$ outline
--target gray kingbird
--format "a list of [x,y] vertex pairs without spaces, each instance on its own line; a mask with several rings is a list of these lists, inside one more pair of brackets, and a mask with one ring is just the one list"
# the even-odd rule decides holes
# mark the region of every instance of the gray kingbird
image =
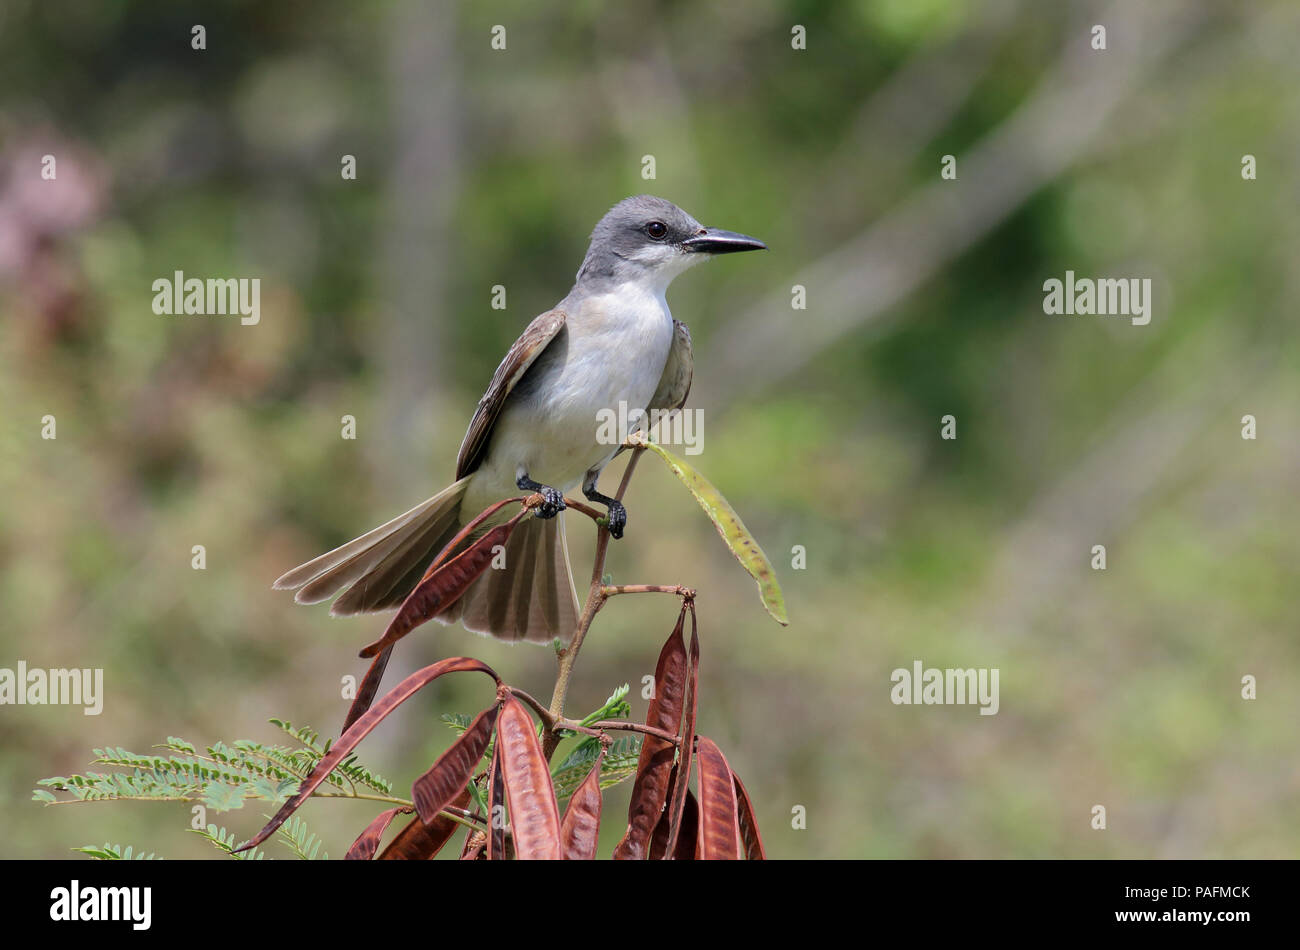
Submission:
[[397,608],[416,585],[430,562],[470,520],[493,503],[523,491],[540,493],[544,502],[516,528],[505,549],[505,569],[485,571],[461,597],[435,618],[445,623],[462,622],[467,629],[507,640],[568,641],[577,627],[578,607],[560,513],[565,507],[564,494],[580,486],[587,499],[608,506],[610,535],[621,538],[628,517],[622,504],[596,490],[600,474],[621,447],[597,436],[601,417],[636,420],[638,412],[679,408],[685,403],[693,375],[692,341],[685,325],[673,319],[664,295],[675,276],[713,255],[766,248],[762,241],[734,232],[705,227],[671,202],[645,194],[618,202],[598,223],[571,292],[553,309],[533,319],[499,365],[471,421],[458,454],[455,483],[438,494],[387,523],[282,575],[273,587],[295,591],[297,603],[318,603],[347,588],[331,607],[331,614],[343,615]]

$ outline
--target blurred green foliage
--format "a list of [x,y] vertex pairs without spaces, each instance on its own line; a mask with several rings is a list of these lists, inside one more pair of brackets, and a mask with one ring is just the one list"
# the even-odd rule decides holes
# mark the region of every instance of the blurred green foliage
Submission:
[[[566,293],[593,224],[620,197],[651,190],[708,222],[764,237],[771,251],[702,267],[672,288],[673,313],[692,327],[706,452],[691,460],[731,501],[777,565],[792,626],[774,625],[700,510],[663,467],[643,463],[629,495],[630,529],[610,558],[617,583],[685,583],[698,589],[703,650],[700,731],[718,740],[753,796],[770,854],[783,857],[1288,857],[1300,849],[1296,605],[1300,397],[1296,341],[1298,12],[1293,3],[1093,5],[941,1],[435,5],[235,2],[216,5],[8,0],[0,15],[0,579],[0,666],[104,667],[107,698],[99,718],[68,707],[0,707],[0,809],[7,857],[66,856],[76,845],[117,840],[170,856],[210,856],[183,806],[39,807],[28,800],[36,778],[85,770],[92,747],[144,748],[168,735],[268,739],[270,715],[327,726],[342,721],[341,677],[364,670],[354,651],[378,632],[379,617],[334,620],[269,589],[280,572],[412,506],[447,483],[462,430],[496,362],[526,322]],[[1035,97],[1105,72],[1124,79],[1114,107],[1041,187],[997,210],[987,230],[883,308],[828,293],[816,266],[940,183],[959,212],[912,233],[887,281],[992,199],[965,162]],[[676,605],[617,600],[601,614],[577,671],[571,708],[596,707],[614,683],[632,682],[633,716]],[[451,741],[437,715],[479,709],[490,699],[482,684],[450,682],[411,703],[361,748],[401,788]],[[430,625],[401,645],[387,680],[445,655],[474,654],[535,695],[549,695],[554,657]],[[1042,282],[1072,269],[1082,275],[1153,278],[1152,324],[1042,313]],[[1001,712],[890,704],[890,670],[924,664],[1001,669]],[[154,315],[151,282],[173,274],[262,278],[262,321]],[[779,314],[790,342],[840,321],[812,361],[784,364],[781,346],[752,374],[726,367],[750,326]],[[325,802],[304,812],[336,856],[373,815],[363,804]],[[1059,125],[1028,139],[1048,155],[1078,116],[1048,113]],[[607,800],[605,853],[618,835],[626,789]],[[573,523],[574,570],[584,576],[592,543]],[[1110,23],[1110,50],[1088,50],[1092,23]],[[787,309],[795,283],[808,283],[808,310]],[[939,182],[943,154],[958,156],[958,180]],[[1093,544],[1107,545],[1108,570],[1088,569]],[[1093,804],[1108,807],[1108,831],[1089,827]],[[58,180],[40,180],[44,154],[58,157]],[[509,288],[505,312],[488,306],[494,284]],[[1245,674],[1259,677],[1259,699],[1239,697]],[[807,50],[791,50],[791,25],[807,27]],[[1257,417],[1258,440],[1240,438],[1242,415]],[[357,156],[357,180],[340,178],[342,155]],[[489,48],[494,24],[507,26],[507,50]],[[207,50],[190,48],[193,23],[207,27]],[[1240,177],[1245,153],[1258,158],[1258,181]],[[957,417],[958,439],[938,438],[945,414]],[[358,439],[339,438],[344,414],[357,417]],[[40,438],[44,415],[57,417],[57,440]],[[645,154],[656,156],[657,180],[640,178]]]

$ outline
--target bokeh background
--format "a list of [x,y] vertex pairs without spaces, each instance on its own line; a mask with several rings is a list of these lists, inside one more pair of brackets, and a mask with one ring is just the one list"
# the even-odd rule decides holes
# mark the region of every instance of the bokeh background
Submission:
[[[218,855],[187,830],[187,807],[134,803],[42,807],[29,800],[36,779],[86,770],[94,746],[277,737],[270,715],[334,733],[346,708],[339,685],[383,618],[333,619],[269,589],[280,572],[409,508],[448,482],[464,427],[495,365],[525,323],[566,293],[594,222],[620,197],[646,191],[672,199],[706,222],[764,237],[771,251],[717,261],[678,280],[669,302],[693,332],[706,450],[693,461],[730,499],[776,563],[793,623],[778,628],[695,504],[654,459],[645,458],[629,493],[630,529],[609,562],[618,582],[686,583],[698,588],[703,650],[701,730],[719,741],[754,796],[770,854],[782,857],[1295,857],[1300,841],[1298,619],[1300,356],[1296,335],[1300,129],[1300,8],[1291,2],[1058,3],[927,0],[443,4],[74,2],[6,0],[0,21],[0,666],[105,667],[107,700],[97,719],[67,707],[0,707],[0,815],[4,857],[62,857],[76,846],[118,841],[174,857]],[[580,713],[649,672],[676,613],[670,598],[620,598],[602,612],[579,665],[570,710]],[[453,738],[437,714],[482,708],[488,688],[473,677],[422,693],[362,746],[362,758],[405,787]],[[476,655],[537,696],[550,696],[554,657],[430,625],[401,644],[386,681],[447,655]],[[1070,269],[1081,276],[1152,277],[1153,321],[1043,315],[1042,282]],[[1002,711],[891,705],[889,672],[919,659],[928,666],[1000,668]],[[154,315],[151,283],[178,270],[189,276],[261,277],[262,321]],[[365,803],[314,803],[302,814],[337,858],[374,812]],[[606,854],[621,829],[627,786],[606,803]],[[586,574],[592,539],[571,521],[575,572]],[[210,818],[247,835],[260,808]],[[1108,570],[1090,570],[1092,545],[1107,545]],[[1107,26],[1107,51],[1090,49],[1091,25]],[[40,179],[42,155],[57,155],[57,181]],[[942,155],[957,156],[957,181],[940,180]],[[508,287],[508,310],[490,309],[492,285]],[[1092,805],[1107,806],[1108,830],[1090,828]],[[1242,155],[1256,155],[1259,180],[1242,180]],[[957,417],[958,439],[938,438],[943,415]],[[57,441],[40,439],[43,415],[57,416]],[[190,49],[194,23],[207,27],[207,50]],[[357,180],[341,179],[342,155],[357,156]],[[1242,415],[1257,417],[1258,439],[1241,439]],[[1258,699],[1240,697],[1242,676],[1258,677]],[[792,285],[807,287],[807,310],[791,309]],[[206,545],[207,570],[190,569],[194,544]],[[357,439],[340,438],[342,415],[357,417]],[[489,48],[495,24],[507,27],[507,50]],[[794,24],[807,28],[807,50],[790,48]]]

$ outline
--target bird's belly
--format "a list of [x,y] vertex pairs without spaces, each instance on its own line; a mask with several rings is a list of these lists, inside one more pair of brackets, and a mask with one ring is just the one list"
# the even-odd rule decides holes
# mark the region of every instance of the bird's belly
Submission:
[[521,384],[502,413],[493,436],[488,460],[498,482],[513,481],[520,467],[538,482],[569,492],[580,485],[586,473],[609,462],[653,396],[665,364],[672,339],[672,319],[665,314],[660,319],[632,327],[585,327],[581,332],[570,330],[565,346],[543,354],[528,385]]
[[532,455],[530,475],[546,484],[569,488],[577,485],[588,470],[605,465],[617,451],[638,413],[644,410],[654,390],[654,384],[617,374],[602,380],[585,379],[563,389],[563,394],[538,406],[532,420],[537,436]]

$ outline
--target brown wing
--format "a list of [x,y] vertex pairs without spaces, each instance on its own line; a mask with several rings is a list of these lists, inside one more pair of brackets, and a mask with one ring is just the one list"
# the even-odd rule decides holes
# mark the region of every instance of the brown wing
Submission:
[[509,394],[531,365],[565,325],[566,315],[562,311],[553,310],[542,314],[532,321],[515,342],[497,368],[485,394],[480,400],[458,453],[456,479],[461,479],[478,468],[488,444],[494,425]]
[[684,323],[674,320],[674,339],[658,387],[647,408],[653,410],[657,409],[665,412],[683,407],[690,391],[693,375],[693,351],[689,330]]

